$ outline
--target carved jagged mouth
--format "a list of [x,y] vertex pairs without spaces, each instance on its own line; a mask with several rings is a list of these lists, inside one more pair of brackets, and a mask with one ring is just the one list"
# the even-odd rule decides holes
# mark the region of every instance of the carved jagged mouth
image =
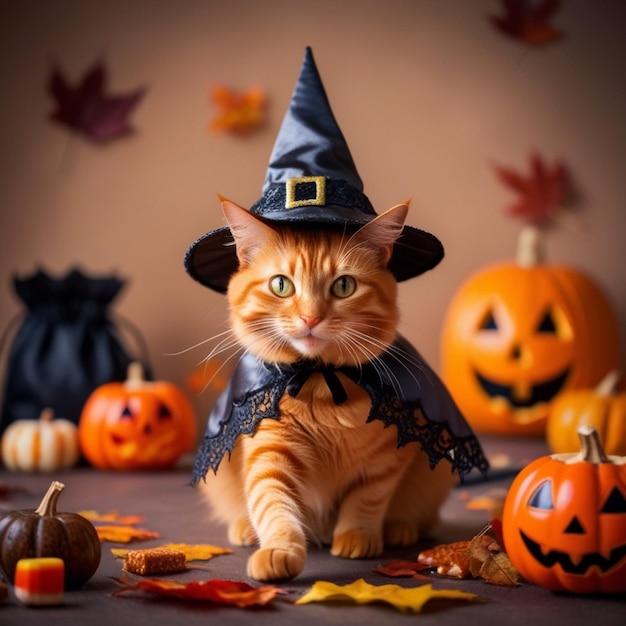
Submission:
[[476,374],[477,379],[484,391],[491,397],[501,397],[505,399],[515,408],[528,408],[543,402],[549,402],[562,388],[569,374],[567,369],[564,373],[543,383],[538,384],[531,386],[529,393],[525,394],[525,397],[517,397],[512,386],[501,385],[477,373]]
[[558,563],[564,572],[570,574],[585,575],[591,567],[595,566],[605,573],[618,564],[626,555],[626,544],[617,547],[612,549],[609,556],[605,557],[598,553],[588,553],[584,554],[578,563],[574,563],[568,554],[560,551],[552,550],[545,554],[542,551],[539,544],[530,539],[526,534],[520,531],[521,537],[530,554],[544,567],[549,568]]

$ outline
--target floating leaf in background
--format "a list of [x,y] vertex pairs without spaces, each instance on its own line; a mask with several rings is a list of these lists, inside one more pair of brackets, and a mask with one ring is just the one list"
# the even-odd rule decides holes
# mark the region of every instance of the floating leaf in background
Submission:
[[354,582],[346,585],[339,585],[325,581],[317,581],[308,592],[296,601],[297,605],[315,602],[335,602],[340,601],[361,604],[380,602],[389,604],[399,610],[407,612],[419,612],[428,601],[435,599],[447,599],[468,601],[478,599],[475,594],[454,590],[434,590],[430,584],[411,588],[404,588],[397,585],[371,585],[363,579],[359,579]]
[[210,132],[230,132],[240,134],[248,134],[263,125],[266,119],[266,97],[264,91],[259,87],[252,87],[243,93],[237,92],[225,86],[217,86],[211,90],[211,100],[219,111],[218,115],[214,118],[209,127]]
[[102,63],[98,63],[88,70],[77,85],[70,85],[59,68],[53,70],[48,85],[48,91],[55,101],[57,108],[50,115],[50,119],[69,128],[73,131],[94,142],[103,143],[128,134],[132,132],[128,117],[144,95],[146,89],[137,89],[126,94],[113,96],[106,93],[107,70]]
[[181,583],[175,581],[158,579],[144,579],[137,581],[131,581],[123,578],[117,580],[120,587],[113,595],[119,595],[130,592],[143,592],[151,595],[172,597],[185,600],[192,600],[231,605],[243,608],[255,606],[265,606],[274,600],[278,595],[286,593],[286,591],[277,587],[267,585],[259,587],[254,587],[246,583],[219,579]]
[[512,190],[518,195],[518,199],[505,209],[509,214],[530,224],[538,225],[555,215],[568,199],[571,192],[571,184],[568,170],[562,162],[557,161],[550,167],[538,153],[530,156],[530,172],[527,176],[513,169],[498,165],[494,166],[495,172],[500,181]]
[[490,16],[490,20],[496,28],[507,36],[533,46],[547,45],[561,38],[563,33],[552,25],[550,21],[558,11],[560,7],[560,0],[501,0],[502,7],[504,12],[502,16]]

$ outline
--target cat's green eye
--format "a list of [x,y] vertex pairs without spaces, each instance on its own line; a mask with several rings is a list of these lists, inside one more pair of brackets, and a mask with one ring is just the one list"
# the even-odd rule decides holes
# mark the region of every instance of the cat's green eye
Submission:
[[356,290],[356,281],[353,277],[349,276],[342,276],[337,279],[334,282],[331,289],[334,295],[340,298],[346,298],[352,295]]
[[283,275],[278,275],[273,277],[270,281],[269,285],[272,292],[279,297],[284,298],[291,296],[295,291],[294,285],[291,280],[287,277]]

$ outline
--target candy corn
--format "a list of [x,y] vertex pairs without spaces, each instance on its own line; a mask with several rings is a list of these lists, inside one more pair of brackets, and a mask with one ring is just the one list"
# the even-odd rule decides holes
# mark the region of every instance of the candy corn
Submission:
[[65,571],[63,559],[53,557],[42,557],[40,558],[28,558],[19,560],[15,569],[14,588],[16,598],[26,605],[53,605],[63,603],[64,595],[64,575]]

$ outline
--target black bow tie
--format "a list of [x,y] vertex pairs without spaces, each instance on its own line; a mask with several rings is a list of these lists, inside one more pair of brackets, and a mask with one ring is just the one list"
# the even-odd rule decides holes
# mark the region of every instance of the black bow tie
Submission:
[[319,373],[322,375],[332,396],[333,401],[337,405],[344,403],[348,397],[343,385],[335,372],[341,371],[353,379],[355,368],[336,368],[332,366],[320,364],[308,361],[303,361],[290,366],[288,374],[291,374],[287,383],[286,390],[294,399],[299,393],[306,382],[312,374]]

